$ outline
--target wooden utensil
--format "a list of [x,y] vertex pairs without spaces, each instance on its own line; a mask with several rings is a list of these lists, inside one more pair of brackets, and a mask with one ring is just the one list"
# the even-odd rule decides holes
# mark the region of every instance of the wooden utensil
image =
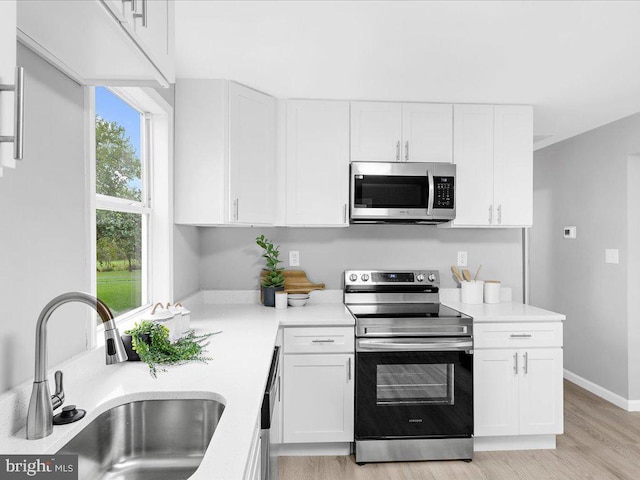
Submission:
[[454,275],[461,284],[464,281],[457,266],[452,266],[451,268]]
[[[307,277],[305,271],[299,270],[283,270],[282,272],[284,276],[285,283],[284,288],[286,292],[296,294],[309,293],[314,290],[320,290],[325,289],[325,284],[316,284],[311,282]],[[264,269],[261,274],[261,277],[265,276],[267,273]]]
[[463,272],[464,279],[469,282],[473,280],[472,279],[469,271],[467,270],[469,269],[463,269],[462,274]]
[[477,280],[479,273],[482,267],[482,266],[481,264],[478,268],[474,277],[474,281]]

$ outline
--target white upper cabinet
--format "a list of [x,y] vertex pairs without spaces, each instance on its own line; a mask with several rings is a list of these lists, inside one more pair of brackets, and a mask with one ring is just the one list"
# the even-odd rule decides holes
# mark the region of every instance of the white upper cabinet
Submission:
[[348,226],[348,205],[349,185],[348,181],[349,163],[349,102],[293,100],[287,102],[286,139],[286,224],[292,226]]
[[402,128],[402,107],[401,103],[381,102],[351,102],[351,161],[367,161],[371,162],[378,161],[383,162],[400,161]]
[[174,5],[172,0],[137,0],[133,11],[133,1],[123,2],[113,0],[62,0],[45,2],[18,1],[18,36],[20,40],[80,83],[88,85],[138,85],[167,86],[175,80],[173,61],[174,57],[173,46]]
[[402,160],[410,162],[440,162],[451,163],[453,159],[453,106],[449,104],[438,104],[404,103],[402,107],[402,132],[403,136],[402,145]]
[[451,162],[453,147],[453,112],[452,105],[439,104],[377,102],[351,102],[351,161],[391,162],[396,161],[421,162]]
[[[16,4],[14,0],[0,2],[0,84],[14,85],[15,81],[16,57]],[[0,136],[14,136],[14,111],[15,93],[10,91],[0,91]],[[15,167],[14,152],[14,144],[9,142],[0,142],[0,178],[4,167]]]
[[238,84],[223,80],[180,80],[176,82],[175,131],[175,221],[179,224],[204,225],[235,225],[272,224],[274,215],[275,125],[275,98]]
[[507,226],[531,226],[533,222],[533,111],[531,106],[494,106],[494,202],[496,209],[498,225]]
[[532,225],[533,173],[532,169],[533,155],[532,141],[533,133],[533,111],[532,106],[454,105],[454,162],[457,166],[456,205],[456,220],[446,226],[463,227],[526,227]]
[[275,188],[274,184],[275,170],[275,98],[231,81],[229,92],[229,133],[230,137],[229,158],[230,189],[231,211],[229,215],[232,223],[245,224],[272,224],[275,217]]
[[454,159],[456,166],[456,218],[453,225],[488,226],[492,223],[493,186],[493,106],[473,105],[456,105],[454,112]]

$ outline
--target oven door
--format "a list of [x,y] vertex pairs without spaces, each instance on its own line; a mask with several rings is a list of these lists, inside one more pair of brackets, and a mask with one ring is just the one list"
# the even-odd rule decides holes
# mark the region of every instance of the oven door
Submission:
[[356,440],[409,437],[422,438],[445,437],[469,437],[473,435],[473,359],[471,337],[455,339],[396,338],[392,339],[358,339],[356,361],[356,397],[355,436]]

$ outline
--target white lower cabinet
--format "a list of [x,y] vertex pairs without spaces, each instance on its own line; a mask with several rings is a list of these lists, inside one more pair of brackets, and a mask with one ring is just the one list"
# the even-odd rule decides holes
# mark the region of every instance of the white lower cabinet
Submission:
[[[480,348],[486,339],[482,336],[477,339],[474,357],[474,412],[475,436],[555,435],[563,433],[563,351],[561,347],[555,346],[549,348],[520,346],[510,349],[509,340],[505,340],[505,348]],[[535,332],[531,334],[524,333],[516,327],[511,338],[520,345],[528,338],[535,342]],[[505,326],[501,326],[496,329],[504,330]]]
[[285,355],[284,364],[284,421],[283,442],[288,443],[353,442],[354,402],[354,354],[304,354],[302,355]]
[[258,419],[253,433],[250,451],[245,468],[243,480],[261,480],[261,449],[260,426],[261,428],[260,419],[260,415],[258,415]]
[[[354,383],[355,367],[353,327],[293,327],[284,329],[283,402],[283,427],[282,442],[286,444],[305,443],[336,443],[353,441],[354,411]],[[346,341],[346,331],[351,333]],[[309,340],[300,342],[300,338]]]

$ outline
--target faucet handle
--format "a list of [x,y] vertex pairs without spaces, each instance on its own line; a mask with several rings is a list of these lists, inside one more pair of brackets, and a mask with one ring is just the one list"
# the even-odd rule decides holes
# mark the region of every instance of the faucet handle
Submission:
[[51,397],[52,406],[54,410],[61,406],[64,402],[65,396],[63,386],[63,372],[59,370],[55,372],[55,393]]

